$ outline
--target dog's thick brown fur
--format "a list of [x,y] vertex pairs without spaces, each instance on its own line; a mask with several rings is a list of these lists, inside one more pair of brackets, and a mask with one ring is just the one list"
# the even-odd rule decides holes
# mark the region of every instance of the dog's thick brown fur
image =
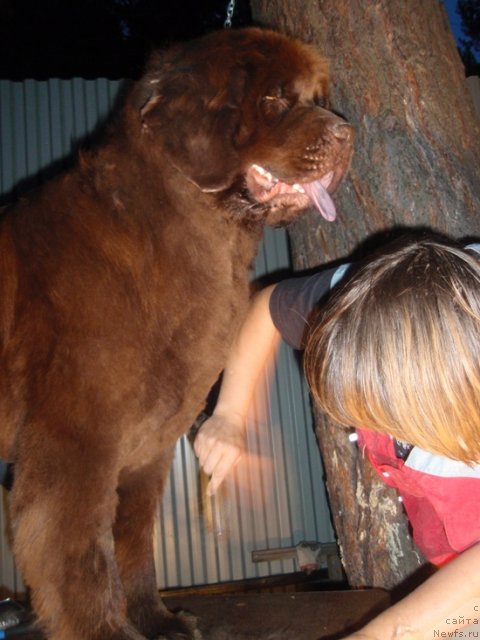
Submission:
[[131,87],[121,111],[98,146],[82,152],[75,167],[2,212],[0,228],[0,457],[16,463],[11,508],[16,559],[32,592],[34,608],[50,640],[139,640],[188,631],[181,621],[167,612],[158,598],[152,551],[152,530],[156,505],[168,473],[176,440],[192,425],[223,366],[229,346],[247,307],[248,274],[264,224],[286,224],[312,205],[309,196],[320,179],[330,192],[337,186],[349,163],[353,136],[351,126],[325,109],[328,87],[327,65],[313,48],[270,31],[247,29],[219,32],[154,55],[143,78]]

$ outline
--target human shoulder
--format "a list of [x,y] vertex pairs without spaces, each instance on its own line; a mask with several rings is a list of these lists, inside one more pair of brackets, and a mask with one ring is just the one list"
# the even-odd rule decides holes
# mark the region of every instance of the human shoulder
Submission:
[[302,340],[312,312],[338,282],[343,278],[349,267],[350,263],[343,263],[336,266],[327,268],[306,276],[292,278],[279,282],[271,293],[269,307],[273,322],[285,341],[296,349],[302,349]]

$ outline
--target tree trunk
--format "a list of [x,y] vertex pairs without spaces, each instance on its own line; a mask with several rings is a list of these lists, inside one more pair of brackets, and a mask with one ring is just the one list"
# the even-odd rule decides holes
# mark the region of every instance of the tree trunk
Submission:
[[[355,126],[357,133],[354,157],[349,175],[335,196],[338,218],[336,223],[327,223],[312,212],[296,223],[290,231],[294,265],[300,271],[335,259],[359,255],[406,227],[430,228],[457,238],[480,235],[480,133],[471,98],[466,87],[463,69],[443,6],[436,0],[394,2],[345,0],[250,0],[255,22],[313,42],[330,61],[333,108]],[[423,562],[407,533],[408,527],[396,495],[379,481],[343,431],[322,416],[317,416],[317,434],[324,461],[333,517],[346,573],[352,586],[368,585],[389,588],[400,583]]]

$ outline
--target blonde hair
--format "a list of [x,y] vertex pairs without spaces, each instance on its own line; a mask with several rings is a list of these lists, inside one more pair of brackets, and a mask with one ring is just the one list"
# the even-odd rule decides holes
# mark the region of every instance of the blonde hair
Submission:
[[434,238],[397,243],[380,252],[353,275],[320,313],[307,339],[305,355],[305,371],[315,400],[321,409],[337,422],[346,426],[357,426],[387,433],[396,438],[438,454],[469,463],[480,463],[480,265],[475,256],[452,242]]

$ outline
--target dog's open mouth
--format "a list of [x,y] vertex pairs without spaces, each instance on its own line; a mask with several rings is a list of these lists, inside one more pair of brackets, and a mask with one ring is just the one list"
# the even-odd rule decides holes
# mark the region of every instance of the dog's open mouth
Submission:
[[272,201],[277,200],[292,204],[297,203],[299,208],[304,208],[308,206],[314,206],[327,221],[334,221],[336,217],[336,211],[335,206],[327,190],[331,184],[334,177],[334,172],[330,171],[321,178],[309,183],[299,183],[289,184],[281,181],[261,166],[254,164],[248,169],[246,178],[249,191],[258,202],[266,203]]

